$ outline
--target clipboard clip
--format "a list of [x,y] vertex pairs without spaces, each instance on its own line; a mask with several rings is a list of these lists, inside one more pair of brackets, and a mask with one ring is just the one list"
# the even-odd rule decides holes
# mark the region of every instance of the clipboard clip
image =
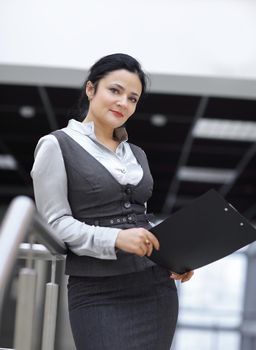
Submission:
[[[238,210],[230,203],[228,201],[228,205],[235,211],[239,214]],[[244,225],[244,223],[242,222],[240,222],[240,226],[243,227]],[[227,211],[228,211],[228,208],[225,207],[224,210]]]

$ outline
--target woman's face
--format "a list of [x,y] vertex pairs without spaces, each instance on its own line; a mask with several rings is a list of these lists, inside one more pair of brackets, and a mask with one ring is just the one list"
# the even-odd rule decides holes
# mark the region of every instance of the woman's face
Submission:
[[90,102],[87,120],[93,120],[97,125],[101,125],[113,129],[119,127],[124,124],[135,111],[137,103],[142,91],[142,86],[139,78],[136,73],[132,73],[124,69],[120,69],[109,73],[99,81],[96,92],[91,82],[88,82],[86,88],[86,92]]

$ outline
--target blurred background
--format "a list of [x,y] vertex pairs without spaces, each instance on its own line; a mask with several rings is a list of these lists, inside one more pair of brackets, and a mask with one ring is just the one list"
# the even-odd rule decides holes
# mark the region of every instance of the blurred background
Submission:
[[[160,220],[188,203],[211,188],[215,189],[221,194],[243,215],[254,225],[256,220],[256,3],[252,0],[178,0],[141,0],[119,1],[115,0],[73,1],[18,1],[11,0],[0,2],[0,216],[3,217],[11,200],[18,195],[25,195],[34,198],[30,174],[35,146],[40,137],[66,125],[69,119],[77,117],[74,110],[89,67],[100,57],[110,53],[121,52],[130,54],[138,59],[150,77],[149,91],[139,105],[136,114],[127,125],[129,141],[142,147],[147,154],[154,179],[154,195],[148,204],[149,212],[154,212]],[[172,350],[256,350],[256,250],[253,244],[221,260],[198,270],[190,282],[178,286],[180,298],[180,314],[177,331]],[[17,271],[24,261],[19,259],[9,286],[0,326],[0,346],[13,347],[15,303],[17,296]],[[63,265],[59,264],[57,277],[61,285],[55,349],[68,350],[74,349],[68,323],[65,302],[65,280],[62,276]]]

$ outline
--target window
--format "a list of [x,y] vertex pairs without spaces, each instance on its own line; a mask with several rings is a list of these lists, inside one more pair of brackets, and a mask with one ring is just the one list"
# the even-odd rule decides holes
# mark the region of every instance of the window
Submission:
[[238,329],[242,321],[243,300],[246,271],[246,256],[239,252],[231,255],[214,263],[197,270],[190,281],[179,286],[180,311],[176,335],[172,350],[220,350],[227,349],[238,350],[240,343],[240,337]]

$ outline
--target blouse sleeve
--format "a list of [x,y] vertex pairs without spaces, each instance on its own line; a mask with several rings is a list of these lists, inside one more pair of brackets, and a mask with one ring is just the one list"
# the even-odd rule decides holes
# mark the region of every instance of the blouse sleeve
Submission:
[[46,219],[48,223],[60,237],[62,241],[66,243],[71,251],[78,255],[85,255],[102,259],[117,259],[115,251],[115,242],[120,229],[95,226],[86,224],[75,219],[72,214],[67,195],[67,179],[63,157],[57,139],[52,135],[47,135],[39,140],[38,144],[35,151],[35,159],[31,174],[33,181],[34,192],[36,204],[39,213]]

